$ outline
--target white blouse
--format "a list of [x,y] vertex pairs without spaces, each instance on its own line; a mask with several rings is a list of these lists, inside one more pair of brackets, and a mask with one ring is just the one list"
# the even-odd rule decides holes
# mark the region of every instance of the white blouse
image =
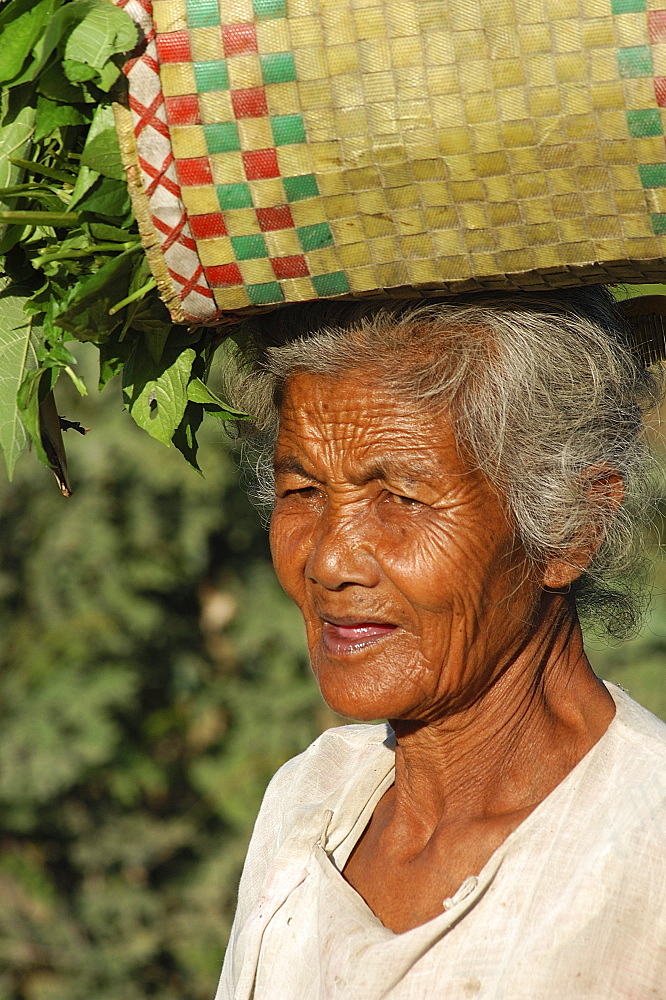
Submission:
[[331,730],[277,772],[267,790],[251,841],[240,886],[238,908],[215,1000],[470,1000],[666,1000],[666,726],[618,688],[608,685],[618,710],[606,733],[552,793],[515,829],[479,872],[471,873],[454,896],[442,901],[442,915],[400,935],[386,929],[340,873],[380,798],[393,781],[393,744],[390,726],[354,725]]

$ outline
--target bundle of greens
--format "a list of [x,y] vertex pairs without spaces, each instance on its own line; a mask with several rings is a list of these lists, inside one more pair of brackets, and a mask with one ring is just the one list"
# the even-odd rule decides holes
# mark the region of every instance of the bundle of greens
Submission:
[[194,468],[198,469],[196,434],[205,414],[226,418],[241,417],[214,395],[205,384],[213,352],[220,342],[221,332],[173,325],[158,295],[141,244],[128,193],[114,124],[112,102],[122,88],[124,59],[137,43],[137,28],[127,14],[107,0],[12,0],[0,9],[0,85],[3,89],[0,108],[0,267],[3,275],[0,293],[0,444],[10,480],[19,454],[31,441],[40,460],[52,468],[65,496],[70,493],[61,430],[84,428],[57,415],[53,392],[60,375],[70,379],[82,395],[88,390],[76,372],[76,360],[67,344],[73,341],[93,342],[99,349],[99,388],[121,372],[124,402],[133,419],[155,439],[178,448]]

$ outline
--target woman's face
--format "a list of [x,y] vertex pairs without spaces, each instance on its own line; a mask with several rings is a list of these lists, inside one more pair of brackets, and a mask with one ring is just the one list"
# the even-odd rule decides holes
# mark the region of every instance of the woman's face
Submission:
[[498,499],[483,475],[459,457],[450,422],[434,413],[416,411],[364,372],[338,378],[297,374],[289,380],[283,402],[276,454],[276,498],[271,527],[271,547],[280,583],[303,612],[313,669],[328,705],[342,715],[363,720],[382,718],[433,721],[472,705],[520,649],[531,632],[541,587],[526,578],[524,553]]

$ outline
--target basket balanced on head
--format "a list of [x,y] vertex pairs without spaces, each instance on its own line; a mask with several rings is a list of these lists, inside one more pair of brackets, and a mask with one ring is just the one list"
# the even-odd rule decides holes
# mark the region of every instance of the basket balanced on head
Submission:
[[341,296],[450,293],[479,289],[550,288],[584,283],[661,281],[666,257],[666,4],[647,0],[270,0],[152,0],[131,0],[122,4],[144,30],[146,48],[127,68],[131,111],[118,108],[118,123],[137,213],[156,278],[177,322],[223,323],[229,314],[313,299]]

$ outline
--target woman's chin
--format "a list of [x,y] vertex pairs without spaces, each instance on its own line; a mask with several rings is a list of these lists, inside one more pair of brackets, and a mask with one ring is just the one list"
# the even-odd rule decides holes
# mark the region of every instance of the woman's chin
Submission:
[[352,659],[330,658],[324,655],[313,657],[312,668],[323,698],[331,710],[344,717],[363,722],[368,722],[389,718],[413,718],[418,711],[413,698],[409,698],[404,683],[395,689],[386,685],[387,678],[395,676],[384,663],[353,663]]

